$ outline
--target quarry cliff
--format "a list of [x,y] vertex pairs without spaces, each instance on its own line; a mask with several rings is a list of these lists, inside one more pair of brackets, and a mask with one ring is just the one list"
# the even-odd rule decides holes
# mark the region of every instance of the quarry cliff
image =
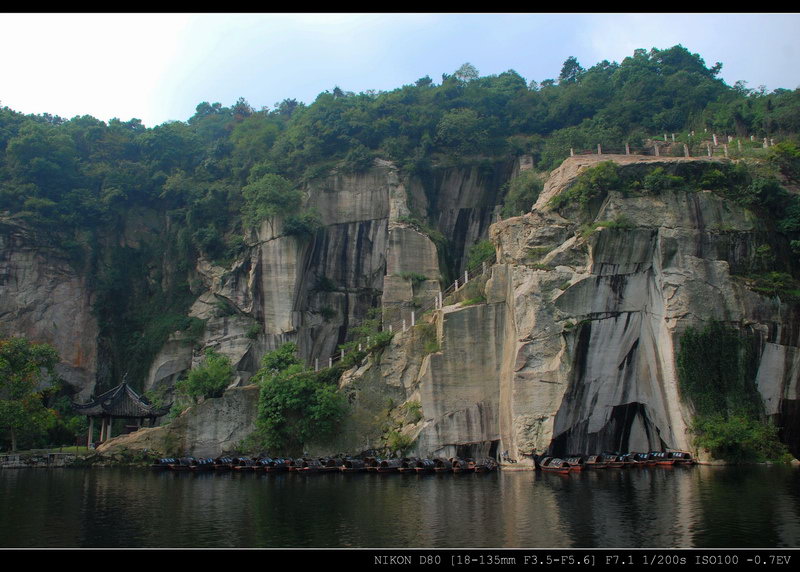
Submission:
[[[581,205],[558,201],[587,169],[610,160],[620,169],[671,169],[690,163],[700,170],[727,162],[722,159],[589,155],[568,158],[551,174],[530,213],[500,221],[501,186],[518,175],[525,161],[498,162],[490,172],[474,167],[440,169],[427,181],[404,175],[389,161],[377,161],[367,172],[334,174],[306,186],[306,202],[319,212],[323,229],[305,241],[284,232],[280,217],[268,220],[246,237],[244,253],[226,267],[200,258],[193,269],[195,300],[188,315],[206,323],[201,337],[191,340],[176,331],[153,360],[141,389],[170,388],[211,348],[229,357],[238,373],[227,394],[189,409],[170,424],[112,440],[101,448],[127,447],[206,456],[234,450],[254,427],[258,392],[248,383],[264,355],[288,341],[296,342],[303,362],[322,369],[372,308],[380,308],[385,324],[406,320],[407,328],[396,328],[390,344],[344,374],[338,384],[348,399],[348,412],[335,437],[307,445],[311,454],[349,453],[386,448],[389,433],[405,438],[404,452],[432,456],[498,456],[529,464],[533,450],[561,455],[584,452],[682,449],[709,460],[708,452],[695,448],[691,430],[696,411],[680,390],[677,359],[682,334],[716,321],[747,334],[757,347],[756,384],[767,414],[781,429],[782,439],[797,457],[797,385],[800,369],[800,326],[797,302],[754,290],[745,271],[757,265],[765,244],[780,258],[791,256],[780,238],[747,208],[703,187],[632,193],[609,190]],[[23,227],[6,220],[1,228],[3,244],[1,316],[6,328],[30,335],[45,331],[62,354],[62,368],[80,396],[90,394],[101,366],[90,291],[80,273],[42,249]],[[497,254],[492,263],[426,313],[416,311],[466,270],[469,247],[488,235]]]

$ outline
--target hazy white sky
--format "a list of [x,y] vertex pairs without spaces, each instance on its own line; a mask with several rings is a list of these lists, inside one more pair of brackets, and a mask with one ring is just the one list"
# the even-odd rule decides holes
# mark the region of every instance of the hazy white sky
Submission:
[[344,91],[391,90],[428,75],[436,82],[468,61],[484,76],[513,69],[529,81],[558,77],[563,61],[574,55],[585,69],[604,59],[620,62],[637,48],[666,48],[679,44],[702,56],[708,66],[723,62],[721,77],[730,85],[744,79],[752,89],[764,84],[768,89],[800,87],[800,14],[358,14],[279,14],[257,13],[215,14],[28,14],[0,14],[0,105],[25,113],[49,113],[67,118],[87,114],[102,120],[139,118],[149,127],[171,120],[187,120],[201,101],[220,102],[227,107],[243,96],[253,107],[271,106],[288,97],[311,104],[319,93],[339,85]]

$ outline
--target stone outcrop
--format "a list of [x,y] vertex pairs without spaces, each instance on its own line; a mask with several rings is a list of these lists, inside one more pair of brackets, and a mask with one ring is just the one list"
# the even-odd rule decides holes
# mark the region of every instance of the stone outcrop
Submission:
[[38,343],[48,343],[58,351],[62,361],[57,366],[58,373],[83,400],[89,397],[97,368],[97,344],[98,326],[92,311],[92,297],[85,278],[62,252],[38,237],[24,224],[10,218],[0,218],[0,336],[21,336]]
[[[312,239],[286,235],[280,217],[267,220],[248,238],[245,254],[227,269],[199,260],[196,273],[204,288],[189,314],[206,322],[205,333],[188,362],[185,349],[168,343],[158,357],[145,384],[146,388],[167,384],[193,364],[197,364],[205,348],[212,348],[228,356],[238,371],[237,384],[246,384],[264,354],[289,341],[297,342],[302,359],[308,364],[325,364],[347,338],[349,329],[363,321],[371,308],[382,307],[388,320],[410,318],[410,311],[421,300],[431,301],[437,295],[443,273],[439,263],[442,253],[427,233],[415,224],[434,210],[433,221],[451,236],[449,258],[459,261],[470,245],[486,233],[499,199],[498,189],[513,170],[515,163],[500,164],[487,176],[476,167],[438,169],[431,182],[404,178],[391,162],[376,159],[373,169],[354,174],[336,173],[308,185],[306,203],[319,214],[323,227]],[[430,206],[424,185],[434,185],[427,193],[439,198],[436,206]]]
[[152,453],[167,456],[193,455],[199,457],[216,456],[223,452],[233,452],[240,443],[254,430],[257,411],[258,395],[258,388],[253,385],[229,389],[221,398],[208,399],[199,404],[187,409],[167,425],[153,428],[144,428],[130,434],[118,436],[99,446],[97,450],[100,454],[111,453],[120,449],[141,450],[146,449]]
[[[399,335],[379,362],[363,368],[362,381],[404,386],[407,401],[419,400],[425,421],[407,429],[420,454],[473,454],[508,450],[510,458],[525,460],[534,448],[560,454],[613,450],[691,449],[692,408],[681,399],[677,381],[676,354],[681,334],[690,326],[702,326],[713,319],[757,334],[762,341],[757,382],[768,411],[784,426],[783,438],[797,455],[796,411],[799,372],[797,307],[752,292],[740,274],[753,265],[758,248],[772,239],[747,211],[713,193],[672,191],[628,197],[610,191],[591,212],[565,208],[561,214],[548,207],[550,198],[564,191],[585,168],[602,160],[616,160],[621,166],[703,160],[604,156],[568,159],[551,177],[532,213],[494,224],[490,232],[499,256],[484,289],[486,303],[464,307],[450,304],[428,318],[438,331],[438,348],[412,367],[398,368],[399,355],[415,351],[411,333]],[[625,225],[608,225],[608,221],[625,220]]]
[[[200,259],[196,269],[197,280],[202,286],[189,316],[205,321],[205,331],[193,348],[174,335],[152,364],[145,388],[170,386],[181,375],[198,363],[207,347],[229,356],[238,374],[234,385],[244,385],[258,368],[264,354],[291,340],[298,345],[300,357],[308,364],[326,366],[328,359],[348,337],[350,328],[363,322],[372,308],[383,307],[385,320],[410,320],[410,312],[423,300],[430,303],[439,292],[443,271],[439,264],[443,254],[460,265],[460,256],[487,230],[499,199],[499,188],[513,169],[511,162],[496,168],[491,175],[482,174],[478,168],[441,168],[431,182],[404,178],[391,162],[378,160],[370,171],[354,174],[335,173],[306,187],[306,205],[318,213],[323,226],[313,238],[286,235],[280,217],[267,220],[247,239],[245,253],[227,269]],[[447,253],[442,253],[423,227],[426,219],[454,234]],[[428,203],[428,194],[439,198],[435,208]]]

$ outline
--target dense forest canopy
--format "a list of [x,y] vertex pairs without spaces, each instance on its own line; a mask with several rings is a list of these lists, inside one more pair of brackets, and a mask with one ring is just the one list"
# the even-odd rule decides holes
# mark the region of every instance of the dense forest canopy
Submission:
[[[728,87],[718,76],[722,64],[709,67],[700,56],[679,45],[666,49],[637,50],[620,63],[603,61],[586,69],[572,56],[565,61],[557,78],[530,82],[513,70],[484,77],[469,63],[435,81],[428,76],[388,92],[350,93],[337,87],[322,93],[309,106],[288,98],[270,108],[254,109],[242,98],[229,107],[202,101],[187,122],[173,121],[147,129],[138,119],[101,121],[88,115],[66,119],[49,115],[24,115],[6,107],[0,109],[0,213],[21,219],[69,255],[93,282],[101,333],[113,362],[126,361],[132,379],[142,378],[149,359],[170,332],[180,329],[197,333],[199,326],[185,316],[192,299],[189,271],[197,254],[222,263],[233,260],[243,250],[246,231],[265,215],[293,213],[286,229],[298,235],[313,234],[318,224],[313,210],[301,210],[303,184],[336,168],[350,173],[368,168],[376,157],[391,160],[406,174],[423,175],[438,165],[457,165],[529,154],[540,172],[554,168],[574,149],[634,144],[656,134],[696,131],[792,141],[800,131],[800,89],[752,90],[742,81]],[[168,235],[133,249],[112,238],[136,210],[155,210],[168,218]],[[784,167],[796,177],[797,147],[788,147]],[[175,261],[176,274],[165,280],[157,261],[165,258]],[[526,202],[513,187],[507,196],[524,207]],[[503,212],[518,214],[519,207],[510,204]]]
[[24,115],[7,108],[0,109],[0,208],[40,223],[55,223],[64,231],[92,230],[137,205],[167,207],[187,222],[195,247],[212,255],[224,254],[223,236],[242,206],[241,189],[267,174],[281,176],[296,185],[321,174],[337,162],[350,171],[364,169],[375,156],[392,160],[409,172],[421,171],[438,162],[529,153],[541,169],[554,168],[572,147],[588,150],[598,143],[613,145],[660,133],[707,129],[718,133],[770,137],[800,133],[800,91],[781,89],[771,92],[747,89],[744,81],[730,87],[717,77],[722,64],[708,67],[699,55],[677,46],[664,50],[638,50],[620,63],[603,61],[585,70],[574,57],[567,58],[557,79],[529,82],[512,70],[482,78],[470,63],[443,77],[438,85],[428,76],[389,92],[349,93],[337,87],[320,94],[310,106],[289,98],[268,109],[255,110],[242,98],[230,107],[202,102],[187,122],[170,122],[146,129],[139,120],[103,122],[87,115],[67,120],[49,115]]

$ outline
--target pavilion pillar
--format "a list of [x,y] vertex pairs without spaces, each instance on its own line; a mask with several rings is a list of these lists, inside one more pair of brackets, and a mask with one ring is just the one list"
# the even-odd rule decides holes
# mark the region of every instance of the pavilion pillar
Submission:
[[87,446],[88,448],[89,444],[93,442],[93,423],[94,417],[88,415],[89,423],[87,442]]
[[113,420],[110,416],[107,421],[107,429],[106,440],[107,440],[111,439],[112,435],[111,436],[112,430],[112,420]]

